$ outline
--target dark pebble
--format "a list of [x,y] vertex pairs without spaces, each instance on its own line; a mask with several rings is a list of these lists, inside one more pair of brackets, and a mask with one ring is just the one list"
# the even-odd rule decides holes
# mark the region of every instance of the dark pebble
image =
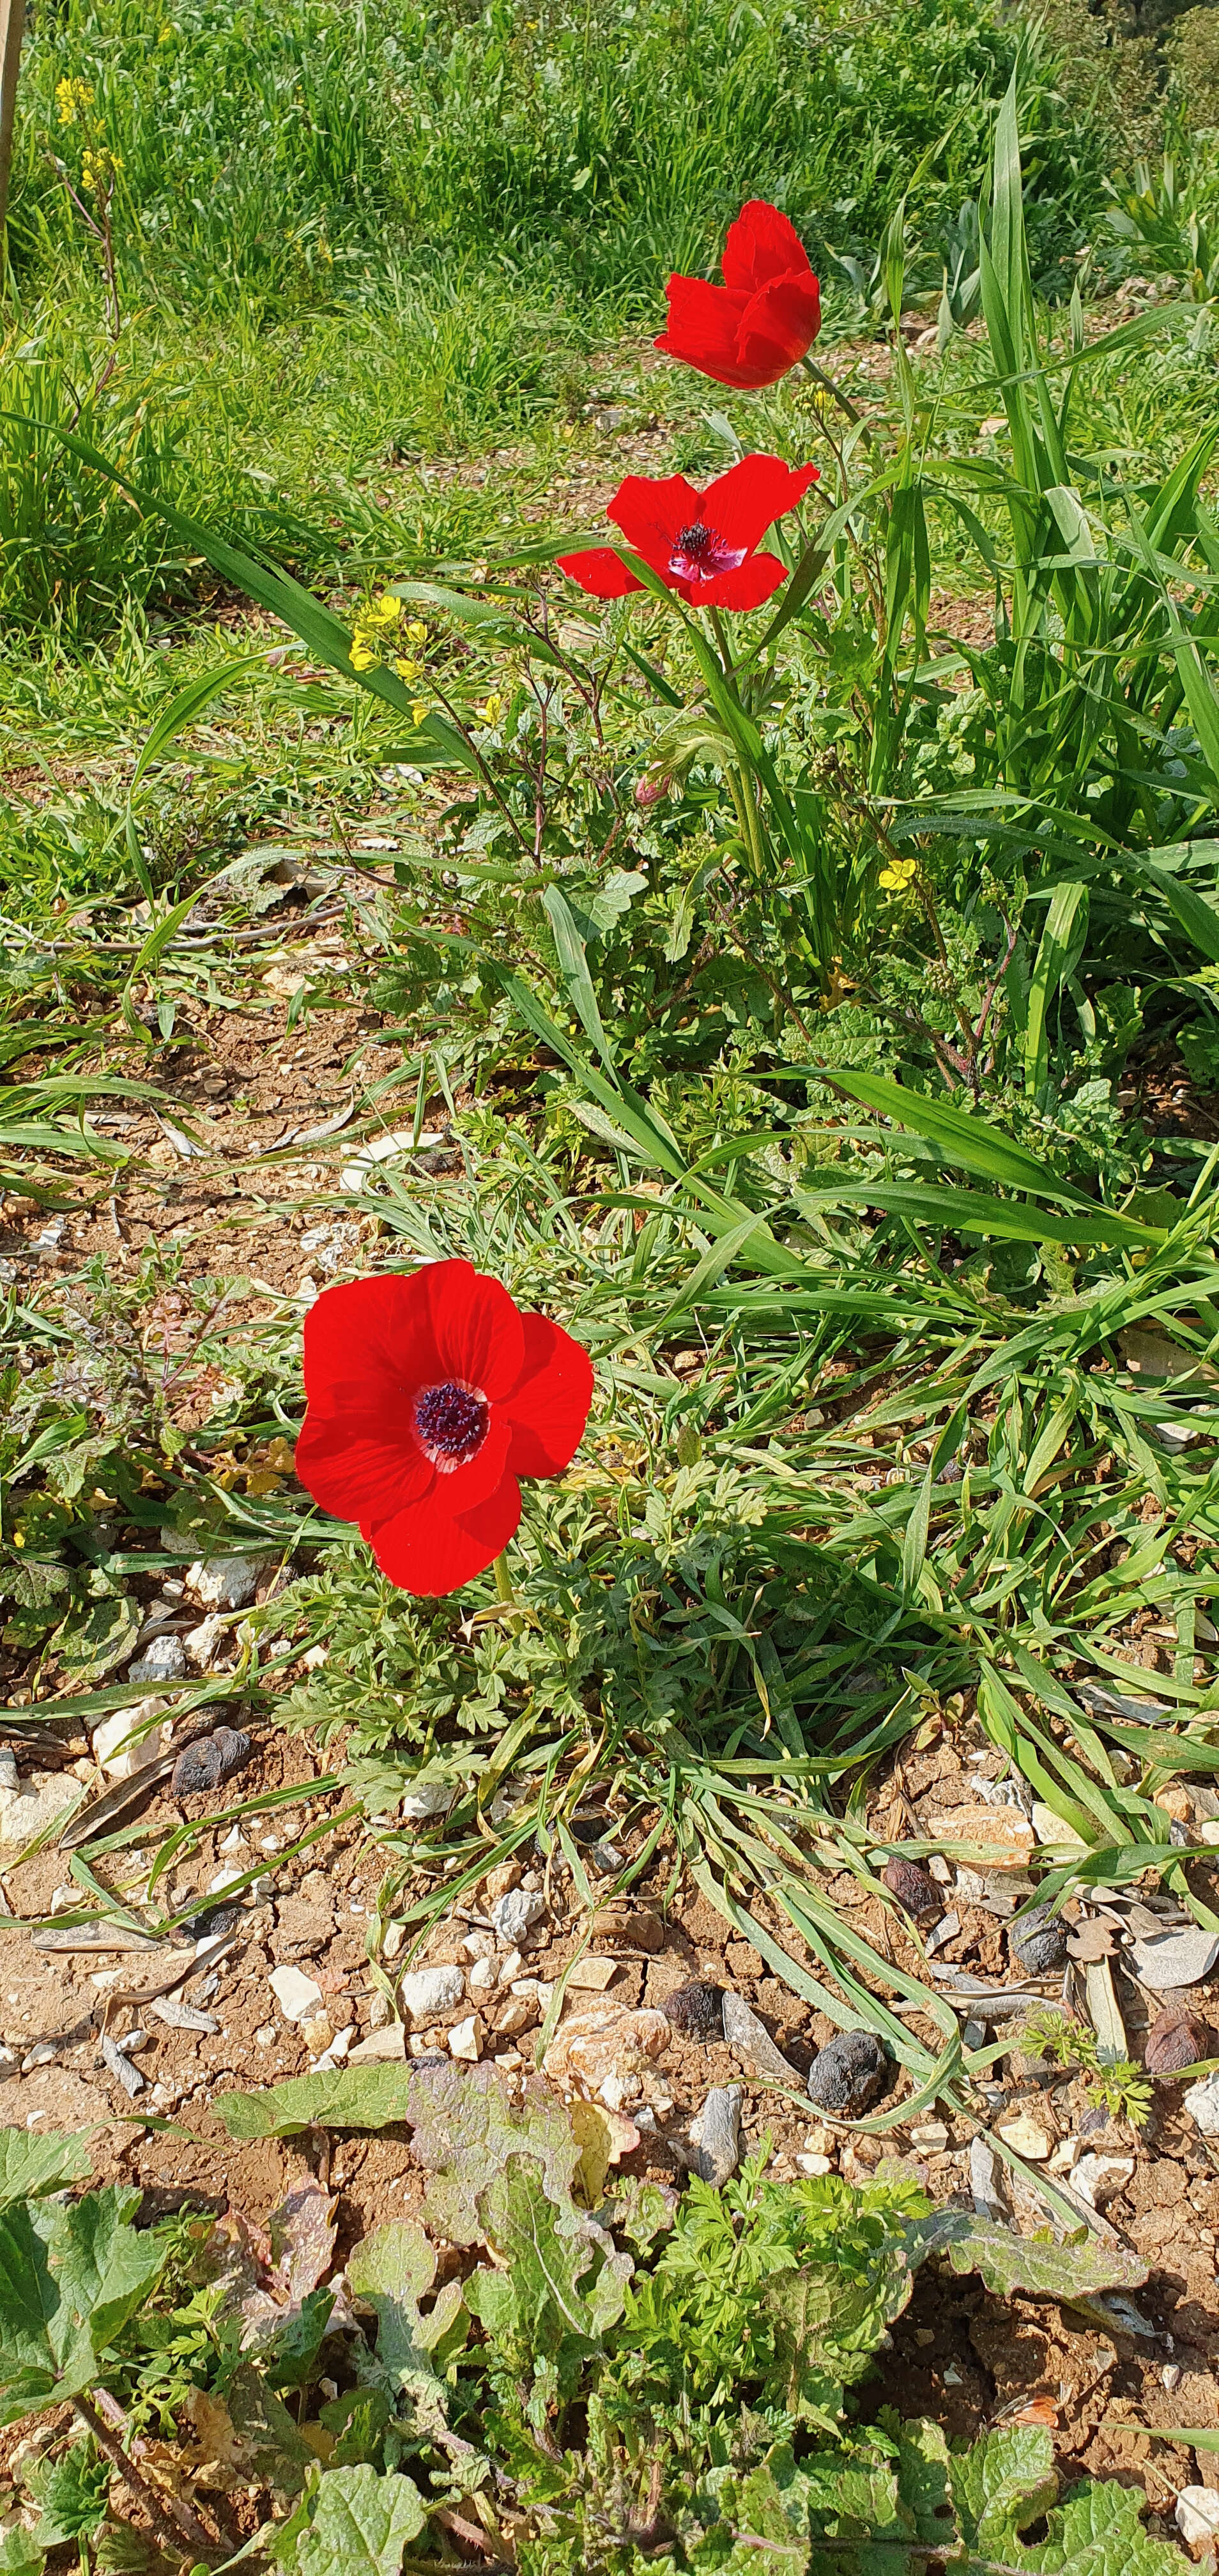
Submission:
[[182,1928],[192,1938],[197,1940],[227,1935],[243,1918],[243,1909],[238,1903],[217,1905],[193,1916],[183,1924]]
[[870,2032],[855,2030],[838,2034],[817,2056],[806,2080],[809,2099],[820,2109],[845,2117],[853,2117],[865,2111],[883,2088],[889,2075],[889,2063],[880,2042]]
[[1163,2008],[1149,2029],[1145,2046],[1145,2065],[1148,2072],[1159,2081],[1171,2081],[1186,2068],[1210,2054],[1210,2032],[1205,2024],[1177,2006]]
[[1018,1968],[1028,1975],[1046,1975],[1065,1963],[1067,1956],[1066,1926],[1047,1907],[1037,1909],[1009,1928],[1007,1938],[1010,1953]]
[[247,1733],[222,1726],[184,1746],[174,1766],[170,1786],[174,1795],[190,1795],[214,1789],[246,1764],[251,1754],[251,1739]]
[[917,1862],[895,1855],[888,1861],[883,1872],[883,1884],[907,1914],[916,1919],[944,1909],[941,1892],[927,1869]]
[[716,1984],[696,1981],[682,1986],[662,2001],[661,2008],[672,2026],[680,2035],[705,2042],[723,2037],[722,2003],[724,1990]]

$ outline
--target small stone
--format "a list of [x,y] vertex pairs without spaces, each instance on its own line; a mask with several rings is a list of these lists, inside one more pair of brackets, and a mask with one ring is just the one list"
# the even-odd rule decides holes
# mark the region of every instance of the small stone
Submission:
[[184,1746],[175,1763],[170,1784],[172,1794],[179,1796],[210,1792],[247,1763],[252,1749],[250,1736],[243,1731],[222,1726]]
[[1164,2006],[1148,2031],[1144,2053],[1144,2062],[1148,2072],[1159,2081],[1172,2081],[1186,2068],[1211,2054],[1211,2038],[1207,2025],[1178,2006]]
[[186,1633],[182,1640],[185,1656],[195,1668],[201,1671],[210,1670],[228,1635],[227,1623],[219,1613],[213,1613]]
[[94,1728],[91,1739],[94,1760],[110,1780],[118,1783],[156,1760],[170,1740],[171,1726],[163,1720],[162,1702],[151,1698],[135,1706],[115,1711]]
[[392,2008],[387,1997],[378,1989],[371,1996],[368,2015],[370,2028],[375,2030],[389,2023],[392,2018]]
[[798,2169],[805,2175],[811,2178],[825,2175],[833,2170],[831,2157],[821,2153],[801,2152],[797,2153],[795,2160]]
[[969,2152],[969,2183],[975,2214],[989,2220],[1004,2224],[1008,2216],[1003,2184],[994,2150],[986,2140],[979,2136],[971,2141]]
[[1028,2115],[1020,2115],[1010,2120],[997,2124],[997,2133],[1014,2152],[1032,2162],[1044,2162],[1049,2158],[1053,2142],[1042,2127]]
[[889,2062],[876,2036],[862,2029],[839,2033],[818,2055],[809,2071],[806,2088],[809,2097],[819,2108],[844,2117],[854,2117],[866,2110],[881,2091],[889,2075]]
[[1183,2096],[1183,2106],[1190,2115],[1200,2132],[1206,2137],[1219,2137],[1219,2070],[1215,2070],[1192,2086]]
[[654,1954],[663,1950],[665,1942],[664,1926],[655,1915],[644,1909],[621,1912],[611,1908],[602,1908],[594,1915],[591,1927],[592,1938],[616,1940],[628,1946]]
[[400,1817],[406,1821],[421,1821],[442,1813],[452,1804],[456,1792],[455,1783],[430,1782],[422,1784],[404,1793],[399,1803]]
[[1135,2169],[1135,2160],[1131,2158],[1116,2158],[1090,2153],[1081,2156],[1073,2166],[1071,2178],[1072,2188],[1094,2209],[1098,2209],[1103,2201],[1130,2179]]
[[331,2071],[347,2060],[355,2031],[355,2025],[348,2025],[333,2035],[315,2060],[314,2071]]
[[1009,1951],[1016,1966],[1024,1975],[1045,1976],[1064,1964],[1068,1955],[1066,1926],[1045,1906],[1024,1916],[1011,1926],[1007,1935]]
[[401,2062],[405,2060],[407,2051],[407,2036],[405,2024],[389,2021],[373,2029],[362,2039],[349,2048],[347,2059],[349,2065],[368,2063]]
[[258,2027],[254,2034],[255,2044],[262,2049],[268,2048],[274,2044],[278,2036],[277,2026],[273,2023],[267,2023]]
[[506,1891],[493,1902],[489,1909],[491,1923],[499,1939],[508,1945],[519,1945],[529,1931],[545,1913],[545,1900],[540,1892],[514,1888]]
[[37,2045],[28,2052],[21,2062],[21,2071],[24,2075],[37,2068],[52,2062],[56,2055],[56,2049],[53,2043],[45,2042]]
[[186,1590],[203,1609],[232,1610],[244,1607],[254,1598],[259,1576],[267,1559],[230,1555],[206,1561],[197,1561],[189,1567],[185,1578]]
[[78,1799],[79,1785],[70,1774],[32,1772],[16,1790],[0,1788],[0,1848],[21,1849],[30,1841],[61,1822],[66,1808]]
[[154,1636],[149,1642],[146,1651],[129,1664],[128,1679],[135,1682],[158,1683],[180,1679],[186,1672],[186,1660],[182,1641],[176,1633],[171,1631]]
[[463,1937],[458,1946],[463,1959],[471,1963],[492,1958],[496,1949],[493,1934],[477,1928]]
[[472,2063],[478,2062],[481,2054],[482,2025],[478,2014],[474,2013],[452,2026],[448,2036],[449,2050],[452,2058]]
[[271,1973],[269,1984],[284,2017],[292,2023],[304,2022],[312,2016],[322,2001],[322,1991],[315,1981],[293,1966],[285,1965]]
[[1182,2537],[1190,2546],[1202,2546],[1219,2538],[1219,2491],[1202,2486],[1192,2486],[1180,2491],[1176,2499],[1175,2520]]
[[950,2133],[945,2123],[932,2121],[913,2126],[909,2132],[911,2146],[921,2153],[937,2154],[945,2151],[949,2143]]
[[906,1913],[916,1920],[939,1910],[940,1901],[938,1889],[928,1870],[918,1862],[896,1855],[887,1862],[882,1875],[883,1884]]
[[467,1983],[470,1994],[480,1994],[494,1988],[497,1982],[497,1971],[494,1959],[483,1957],[475,1959],[467,1973]]
[[923,1819],[925,1839],[977,1848],[990,1869],[1025,1866],[1035,1846],[1034,1828],[1020,1811],[1007,1807],[986,1805],[978,1807],[964,1807]]
[[590,1956],[577,1962],[571,1970],[568,1980],[568,1988],[597,1993],[606,1991],[619,1972],[620,1962],[610,1958]]
[[510,1987],[519,1977],[524,1964],[523,1953],[517,1948],[512,1948],[504,1955],[499,1964],[497,1982],[500,1988]]
[[298,2024],[303,2039],[312,2056],[329,2050],[334,2037],[333,2026],[327,2014],[323,2013],[298,2017]]
[[1067,2137],[1056,2146],[1048,2162],[1047,2170],[1053,2174],[1067,2176],[1071,2173],[1080,2155],[1080,2141],[1074,2137]]
[[742,2087],[733,2085],[710,2089],[700,2112],[690,2128],[690,2139],[694,2152],[691,2158],[691,2169],[703,2180],[719,2188],[736,2172],[740,2157],[740,2113]]
[[1188,1987],[1208,1977],[1219,1958],[1219,1936],[1193,1925],[1149,1939],[1136,1940],[1130,1953],[1135,1972],[1143,1983],[1158,1991]]
[[1161,2372],[1161,2383],[1169,2393],[1173,2393],[1180,2384],[1183,2376],[1183,2368],[1179,2363],[1171,2362],[1163,2366]]
[[830,2154],[834,2147],[835,2142],[831,2132],[819,2123],[814,2123],[810,2127],[804,2137],[802,2144],[804,2152],[812,2154]]
[[678,1988],[662,2000],[660,2007],[674,2030],[684,2037],[706,2042],[724,2037],[723,2007],[724,1989],[716,1984],[694,1981]]
[[951,1866],[941,1855],[934,1855],[928,1863],[928,1874],[942,1887],[951,1884],[953,1879],[953,1871]]
[[[793,2089],[799,2080],[795,2071],[773,2041],[759,2017],[741,1997],[730,1988],[723,1994],[722,2009],[724,2037],[731,2050],[762,2078]],[[834,2107],[824,2102],[823,2108]]]
[[541,2011],[536,1994],[526,1995],[512,1995],[497,2016],[496,2027],[497,2033],[501,2038],[516,2039],[541,2020]]
[[504,1895],[519,1887],[522,1874],[521,1864],[514,1859],[500,1864],[489,1872],[481,1884],[481,1890],[488,1913],[492,1912],[495,1903]]
[[382,1942],[382,1952],[385,1959],[391,1962],[397,1958],[405,1945],[406,1925],[400,1921],[391,1921],[386,1927]]
[[410,2027],[417,2027],[430,2023],[462,2001],[466,1992],[463,1970],[455,1964],[426,1967],[403,1976],[398,1991],[398,2007]]

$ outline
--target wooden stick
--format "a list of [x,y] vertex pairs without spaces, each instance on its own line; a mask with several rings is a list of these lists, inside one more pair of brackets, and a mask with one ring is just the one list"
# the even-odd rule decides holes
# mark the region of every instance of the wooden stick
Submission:
[[25,0],[0,0],[0,291],[4,285],[7,269],[7,218],[19,60],[25,24]]

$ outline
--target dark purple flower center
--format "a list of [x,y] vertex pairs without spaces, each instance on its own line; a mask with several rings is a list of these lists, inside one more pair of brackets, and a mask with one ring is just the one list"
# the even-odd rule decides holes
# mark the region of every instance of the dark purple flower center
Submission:
[[726,572],[737,568],[745,559],[748,548],[731,546],[716,529],[699,520],[677,531],[669,563],[669,572],[680,579],[692,582],[709,581]]
[[489,1424],[489,1409],[484,1398],[475,1389],[459,1381],[449,1381],[420,1390],[414,1401],[414,1424],[425,1451],[442,1473],[467,1462],[482,1446]]

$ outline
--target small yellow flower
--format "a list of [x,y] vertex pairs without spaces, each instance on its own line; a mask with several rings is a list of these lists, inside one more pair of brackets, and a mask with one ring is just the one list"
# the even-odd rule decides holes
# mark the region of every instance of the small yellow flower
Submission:
[[488,697],[482,710],[483,719],[487,725],[492,726],[498,722],[505,708],[506,700],[502,694],[493,692]]
[[398,627],[402,613],[401,602],[390,593],[384,592],[364,612],[367,621],[390,627]]
[[85,147],[82,158],[82,187],[88,193],[101,193],[110,187],[122,165],[118,157],[107,147],[99,145],[93,148]]
[[429,713],[428,704],[424,701],[415,701],[412,706],[412,720],[416,727],[422,726]]
[[399,656],[395,658],[395,669],[404,682],[409,685],[418,681],[423,675],[422,666],[416,661]]
[[902,858],[893,860],[879,874],[878,885],[888,893],[901,893],[906,891],[917,874],[917,862],[913,859]]
[[377,652],[358,630],[352,640],[349,657],[353,669],[361,671],[371,668],[377,660]]
[[93,103],[95,94],[92,85],[79,78],[62,77],[56,84],[55,97],[59,126],[72,127]]
[[426,623],[420,620],[413,620],[408,623],[405,630],[407,637],[412,643],[421,644],[427,640],[428,630]]

